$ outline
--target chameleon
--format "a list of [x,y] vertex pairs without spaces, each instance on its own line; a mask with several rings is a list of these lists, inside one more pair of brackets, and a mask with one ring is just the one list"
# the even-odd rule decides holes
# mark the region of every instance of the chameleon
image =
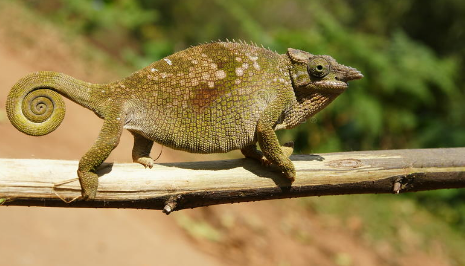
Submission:
[[90,110],[105,121],[95,143],[80,159],[77,171],[83,200],[93,200],[96,196],[98,185],[98,176],[95,172],[118,144],[123,129],[127,129],[134,137],[132,160],[152,169],[154,161],[149,155],[154,142],[176,149],[196,153],[223,153],[233,150],[240,149],[244,156],[257,160],[266,165],[275,165],[281,172],[282,176],[292,184],[296,175],[295,167],[289,158],[293,149],[292,143],[281,146],[274,131],[294,128],[323,109],[348,88],[348,81],[360,79],[364,76],[354,68],[342,65],[329,55],[316,55],[289,47],[284,55],[265,48],[242,42],[224,42],[218,41],[191,47],[168,56],[120,80],[105,84],[95,84],[82,81],[65,74],[51,71],[38,71],[22,78],[10,89],[6,104],[7,115],[13,126],[23,133],[34,136],[42,136],[54,131],[64,119],[65,106],[61,95]]

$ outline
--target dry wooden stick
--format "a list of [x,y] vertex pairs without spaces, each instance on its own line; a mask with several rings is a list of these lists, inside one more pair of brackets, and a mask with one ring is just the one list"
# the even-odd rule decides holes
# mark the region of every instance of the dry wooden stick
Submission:
[[67,161],[27,159],[0,159],[0,204],[5,205],[64,207],[140,208],[149,209],[160,209],[167,213],[177,210],[217,204],[285,198],[311,196],[368,193],[395,193],[450,188],[465,188],[465,148],[448,148],[442,149],[397,150],[350,152],[313,155],[296,155],[291,157],[297,169],[297,179],[292,185],[282,178],[275,168],[266,168],[249,159],[197,162],[156,164],[152,170],[145,169],[137,164],[104,164],[98,171],[100,184],[96,199],[92,201],[83,201],[79,199],[80,187],[76,177],[77,161]]

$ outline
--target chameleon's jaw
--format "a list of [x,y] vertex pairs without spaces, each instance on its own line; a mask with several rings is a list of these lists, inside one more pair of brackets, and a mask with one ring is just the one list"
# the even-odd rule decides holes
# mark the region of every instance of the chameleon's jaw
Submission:
[[315,81],[311,83],[311,86],[315,88],[320,91],[323,91],[337,93],[335,92],[341,93],[348,87],[348,83],[343,81],[337,80],[338,79],[334,80],[325,80]]

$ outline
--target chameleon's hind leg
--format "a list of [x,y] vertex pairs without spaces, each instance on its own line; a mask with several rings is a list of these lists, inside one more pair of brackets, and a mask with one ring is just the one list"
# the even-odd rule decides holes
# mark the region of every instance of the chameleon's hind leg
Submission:
[[108,113],[105,117],[104,123],[97,139],[91,148],[79,161],[78,175],[82,190],[82,198],[85,200],[95,198],[97,192],[98,182],[98,176],[95,172],[96,168],[101,165],[115,147],[118,145],[123,128],[125,117],[119,109],[115,108],[108,111]]
[[150,153],[153,145],[153,141],[148,139],[137,133],[133,132],[130,132],[133,134],[134,138],[134,144],[132,152],[132,155],[133,161],[142,164],[146,169],[147,167],[152,168],[155,161],[150,157]]
[[[252,145],[247,146],[240,150],[245,157],[254,159],[259,161],[260,162],[264,165],[271,165],[271,163],[263,154],[259,149],[258,151],[256,144],[252,144]],[[291,156],[293,152],[294,144],[293,142],[287,142],[281,146],[281,149],[283,153],[286,157],[290,157]]]

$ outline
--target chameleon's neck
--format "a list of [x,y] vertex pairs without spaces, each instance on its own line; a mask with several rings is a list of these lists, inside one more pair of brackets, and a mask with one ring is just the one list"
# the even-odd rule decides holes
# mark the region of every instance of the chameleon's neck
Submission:
[[104,91],[107,85],[96,84],[85,82],[61,73],[50,71],[41,71],[39,72],[33,73],[25,77],[23,85],[31,90],[39,88],[49,88],[55,91],[74,102],[94,112],[100,117],[104,117],[105,100],[102,96],[106,94],[101,92]]
[[337,95],[328,93],[299,91],[296,91],[296,100],[289,109],[285,110],[283,114],[282,122],[278,123],[275,130],[284,129],[290,129],[295,127],[304,122],[311,117],[323,109],[335,99]]

